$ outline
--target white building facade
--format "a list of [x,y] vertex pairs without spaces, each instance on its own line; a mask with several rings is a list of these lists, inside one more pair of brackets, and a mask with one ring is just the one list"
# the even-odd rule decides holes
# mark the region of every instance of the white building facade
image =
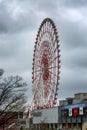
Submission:
[[45,125],[49,128],[57,128],[58,126],[58,106],[55,107],[51,108],[47,109],[49,108],[41,109],[42,110],[38,109],[40,110],[34,110],[33,113],[33,124],[38,127],[39,124],[39,128],[41,124],[47,124]]

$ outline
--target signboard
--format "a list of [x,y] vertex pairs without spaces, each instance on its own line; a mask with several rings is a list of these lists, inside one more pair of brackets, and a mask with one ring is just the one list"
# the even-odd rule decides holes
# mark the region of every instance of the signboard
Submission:
[[69,116],[72,116],[72,110],[73,109],[69,108]]
[[79,112],[79,109],[78,108],[74,108],[73,110],[73,114],[75,117],[78,116]]
[[83,107],[80,107],[79,110],[79,115],[83,115]]

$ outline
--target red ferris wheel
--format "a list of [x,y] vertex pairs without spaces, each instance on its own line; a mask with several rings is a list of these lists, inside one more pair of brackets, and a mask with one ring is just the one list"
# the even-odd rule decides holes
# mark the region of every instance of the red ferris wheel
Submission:
[[61,46],[57,43],[59,43],[57,30],[55,25],[53,21],[49,18],[47,18],[43,20],[39,28],[36,38],[34,49],[33,59],[32,72],[32,85],[33,97],[33,101],[34,109],[44,108],[49,107],[53,107],[57,102],[57,92],[59,83],[60,65],[60,51],[59,46]]

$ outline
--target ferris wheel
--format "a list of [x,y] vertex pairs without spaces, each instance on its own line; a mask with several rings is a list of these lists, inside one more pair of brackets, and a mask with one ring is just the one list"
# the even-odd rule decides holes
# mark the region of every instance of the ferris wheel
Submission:
[[36,38],[34,49],[33,59],[32,70],[32,85],[33,97],[33,101],[34,109],[44,108],[49,107],[53,107],[57,102],[57,92],[59,83],[60,65],[60,51],[59,46],[61,46],[57,43],[59,43],[57,30],[55,25],[53,21],[49,18],[47,18],[43,20],[39,28]]

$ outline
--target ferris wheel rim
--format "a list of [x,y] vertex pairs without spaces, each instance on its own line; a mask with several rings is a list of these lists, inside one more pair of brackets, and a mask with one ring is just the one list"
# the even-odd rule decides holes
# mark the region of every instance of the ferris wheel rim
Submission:
[[[57,92],[58,87],[57,87],[59,84],[60,64],[59,66],[60,62],[60,56],[59,52],[60,54],[59,46],[61,46],[57,43],[59,43],[57,32],[57,31],[56,27],[52,19],[48,18],[45,18],[42,22],[39,28],[36,39],[35,43],[35,47],[34,52],[33,59],[32,76],[32,82],[33,86],[32,84],[33,94],[33,101],[35,97],[35,95],[38,99],[38,94],[37,96],[34,94],[38,93],[40,98],[39,90],[36,90],[40,88],[38,86],[34,87],[35,85],[35,83],[40,84],[39,80],[44,80],[41,82],[44,82],[46,88],[46,84],[50,87],[51,85],[51,81],[49,84],[48,81],[51,80],[52,80],[52,78],[56,77],[56,81],[53,83],[52,84],[53,85],[54,83],[55,87],[55,90],[52,87],[50,91],[50,93],[52,93],[52,91],[55,91],[54,94],[55,95],[49,94],[53,96],[52,98],[55,98],[53,99],[55,102],[56,98]],[[43,35],[46,35],[49,34],[49,38],[52,42],[52,37],[56,37],[53,39],[55,39],[54,43],[50,42],[49,43],[49,39],[46,43],[47,38],[46,40],[47,37]],[[42,106],[49,106],[54,104],[50,104],[50,101],[47,101],[46,104],[42,104]],[[49,32],[50,29],[51,31],[52,28],[54,32],[46,33]],[[51,59],[52,54],[54,56],[56,57],[53,59]],[[34,102],[34,105],[38,106],[39,105],[41,105],[37,103],[37,104]],[[43,37],[42,42],[41,41],[42,36],[46,37],[45,38],[45,41]],[[49,51],[47,52],[47,47],[49,48],[48,50],[50,49],[51,53]],[[41,71],[43,76],[42,77],[41,79],[41,73],[38,73]],[[51,29],[47,26],[47,23],[50,27],[51,25]],[[54,70],[56,74],[54,75],[53,69]],[[54,51],[52,50],[53,48],[51,47],[55,47],[54,48]],[[50,61],[52,65],[52,66],[50,66]],[[42,87],[41,89],[40,87],[41,91],[43,91]],[[55,62],[55,67],[54,65],[53,67],[54,63],[53,62]],[[46,26],[46,28],[42,28],[45,26]],[[44,31],[42,35],[42,30]],[[55,46],[55,42],[56,43],[56,47],[53,46]],[[38,52],[36,51],[39,51],[39,54],[37,54]],[[50,72],[49,69],[52,69]],[[57,67],[56,64],[59,65]],[[56,55],[57,53],[59,55]],[[58,64],[57,64],[56,62],[58,62]],[[43,67],[40,66],[43,65]],[[36,56],[39,55],[38,57]],[[39,56],[41,55],[42,57]],[[45,43],[45,47],[44,45]],[[50,47],[49,45],[50,43]],[[44,46],[44,50],[43,48]],[[55,52],[56,54],[54,54]],[[39,60],[39,64],[38,62]],[[48,74],[47,72],[48,70]],[[57,70],[57,74],[56,72]],[[34,77],[35,75],[35,79]],[[39,79],[38,77],[39,75]],[[51,34],[52,33],[54,34]],[[48,53],[49,52],[49,55]],[[47,54],[44,54],[45,53]],[[41,60],[43,61],[40,61]],[[37,69],[38,68],[40,69]]]

